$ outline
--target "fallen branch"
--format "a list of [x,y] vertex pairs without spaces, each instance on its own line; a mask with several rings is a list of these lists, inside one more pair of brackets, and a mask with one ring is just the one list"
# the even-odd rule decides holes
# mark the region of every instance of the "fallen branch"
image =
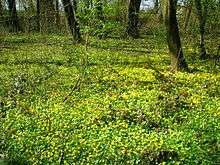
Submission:
[[70,97],[75,90],[79,89],[80,84],[81,80],[81,79],[80,75],[76,82],[74,86],[72,88],[69,94],[65,96],[64,100],[62,101],[64,102]]

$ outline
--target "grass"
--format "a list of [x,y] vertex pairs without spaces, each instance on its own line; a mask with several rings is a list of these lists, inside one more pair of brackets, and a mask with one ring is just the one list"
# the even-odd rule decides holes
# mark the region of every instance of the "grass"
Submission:
[[15,164],[131,164],[215,164],[220,163],[220,150],[219,146],[220,128],[220,84],[219,63],[213,65],[212,61],[200,61],[192,58],[193,50],[190,46],[184,47],[186,57],[192,72],[188,73],[183,72],[169,73],[169,61],[165,39],[149,35],[141,39],[133,40],[106,39],[100,40],[91,37],[87,51],[84,45],[72,45],[70,40],[66,36],[10,35],[1,38],[0,53],[0,133],[1,137],[0,152],[7,159]]

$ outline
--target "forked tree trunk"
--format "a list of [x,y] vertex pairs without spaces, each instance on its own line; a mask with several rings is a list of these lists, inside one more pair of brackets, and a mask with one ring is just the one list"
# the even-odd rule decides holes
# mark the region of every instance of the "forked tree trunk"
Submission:
[[8,6],[10,18],[11,20],[10,19],[11,28],[11,32],[17,32],[21,30],[21,26],[20,28],[18,17],[17,14],[16,5],[16,1],[14,0],[8,0]]
[[[206,59],[207,57],[207,55],[205,45],[205,38],[204,40],[205,32],[205,28],[207,15],[208,11],[207,6],[202,7],[202,4],[201,0],[195,0],[195,4],[197,12],[197,15],[199,20],[200,36],[200,45],[199,50],[201,60],[202,59]],[[209,2],[204,2],[207,3]]]
[[164,16],[165,24],[167,31],[167,39],[170,57],[171,57],[171,67],[172,71],[183,70],[188,70],[188,66],[183,55],[183,53],[181,45],[181,40],[180,40],[178,24],[176,14],[176,9],[177,1],[175,0],[164,0],[164,5],[163,3],[164,11]]
[[128,19],[127,34],[132,37],[134,38],[138,38],[139,36],[139,31],[138,27],[139,19],[139,15],[141,0],[130,0],[128,11]]
[[[62,0],[64,8],[65,13],[68,23],[69,28],[71,33],[73,37],[74,42],[78,42],[77,43],[81,41],[81,37],[79,25],[76,19],[76,8],[74,8],[73,9],[73,5],[72,5],[70,0]],[[73,3],[75,7],[76,7],[76,1],[74,0],[74,3]]]

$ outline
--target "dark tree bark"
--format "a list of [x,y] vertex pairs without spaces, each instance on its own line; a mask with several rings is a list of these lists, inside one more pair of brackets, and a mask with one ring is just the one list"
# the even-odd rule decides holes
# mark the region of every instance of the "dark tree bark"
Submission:
[[206,59],[207,57],[207,55],[205,45],[205,38],[204,40],[205,32],[205,28],[207,15],[208,11],[207,6],[202,7],[202,3],[201,0],[195,0],[195,4],[197,12],[197,15],[199,20],[200,36],[200,48],[199,46],[200,52],[200,58],[202,59]]
[[53,32],[54,31],[55,19],[55,7],[53,3],[53,0],[40,0],[40,22],[41,32],[45,33],[49,32]]
[[36,0],[36,21],[37,27],[37,31],[40,32],[40,0]]
[[64,8],[65,13],[67,20],[70,31],[73,37],[74,42],[80,43],[79,42],[81,41],[81,37],[79,25],[76,19],[76,10],[77,9],[72,7],[75,6],[76,7],[76,1],[74,0],[73,6],[72,5],[70,0],[62,0]]
[[159,0],[154,0],[154,9],[156,12],[157,14],[159,10]]
[[11,27],[12,27],[10,31],[13,32],[17,32],[21,30],[21,26],[20,28],[18,17],[17,14],[16,5],[16,1],[14,0],[8,0],[8,6],[10,18],[11,19],[10,21]]
[[154,7],[157,8],[159,7],[159,0],[155,0],[155,4]]
[[60,25],[60,21],[59,8],[59,0],[56,0],[55,8],[56,12],[56,24],[58,28]]
[[132,37],[134,38],[138,38],[139,36],[139,31],[138,27],[139,19],[139,15],[141,0],[130,0],[128,11],[128,21],[127,34]]
[[165,8],[164,12],[164,16],[165,24],[167,31],[167,39],[170,57],[171,57],[171,67],[172,71],[183,70],[188,70],[188,66],[183,55],[183,53],[181,45],[181,40],[180,40],[178,24],[176,14],[176,9],[177,1],[175,0],[167,0],[163,1],[165,2],[163,7]]
[[3,16],[3,9],[2,0],[0,0],[0,16]]

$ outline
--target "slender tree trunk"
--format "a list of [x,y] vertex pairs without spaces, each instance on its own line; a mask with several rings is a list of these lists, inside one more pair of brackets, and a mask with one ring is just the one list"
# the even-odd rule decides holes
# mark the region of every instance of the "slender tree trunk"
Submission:
[[158,21],[161,23],[163,23],[163,7],[162,2],[164,1],[160,2],[158,10],[157,14],[158,12]]
[[159,7],[159,0],[154,0],[154,9],[156,12],[157,13],[158,13]]
[[155,0],[155,5],[153,6],[157,9],[159,6],[159,0]]
[[40,25],[40,16],[41,18],[40,13],[40,0],[36,0],[36,18],[37,30],[39,33],[41,31],[40,28],[41,30]]
[[15,0],[8,0],[8,6],[10,18],[10,20],[11,18],[10,23],[12,27],[11,31],[14,32],[19,32],[17,31],[21,30],[19,23],[18,17],[17,15],[16,4]]
[[3,16],[3,9],[2,0],[0,0],[0,16]]
[[183,70],[188,70],[188,67],[184,57],[181,45],[181,40],[180,40],[178,24],[176,14],[176,9],[177,1],[175,0],[165,0],[164,3],[164,16],[165,24],[167,31],[167,39],[170,57],[171,57],[171,67],[172,71]]
[[192,11],[192,4],[191,3],[187,5],[186,8],[186,13],[184,25],[184,31],[186,32],[188,27],[190,18]]
[[46,16],[47,18],[47,11],[46,13],[47,7],[47,0],[39,0],[39,5],[40,11],[39,9],[40,13],[40,32],[43,33],[47,33],[48,31],[48,24]]
[[[70,0],[62,0],[64,8],[65,13],[68,23],[69,28],[71,33],[73,37],[74,42],[78,42],[77,43],[81,41],[81,37],[79,25],[76,19],[76,8],[74,8],[73,7]],[[76,7],[76,1],[74,0],[74,4],[75,4],[74,6]]]
[[[202,59],[206,59],[207,57],[207,55],[205,45],[205,38],[204,40],[205,33],[205,29],[207,14],[208,11],[207,6],[202,7],[202,3],[201,0],[195,0],[195,4],[197,12],[197,15],[199,20],[200,36],[200,58]],[[207,3],[209,2],[204,2]]]
[[127,34],[132,37],[134,38],[138,38],[139,36],[139,31],[138,27],[139,19],[139,15],[141,0],[130,0],[128,11],[128,21]]
[[60,21],[59,8],[59,0],[56,0],[55,8],[56,12],[56,24],[59,29],[60,26]]
[[40,0],[40,22],[41,32],[45,33],[54,31],[55,19],[55,7],[53,3],[53,0]]

